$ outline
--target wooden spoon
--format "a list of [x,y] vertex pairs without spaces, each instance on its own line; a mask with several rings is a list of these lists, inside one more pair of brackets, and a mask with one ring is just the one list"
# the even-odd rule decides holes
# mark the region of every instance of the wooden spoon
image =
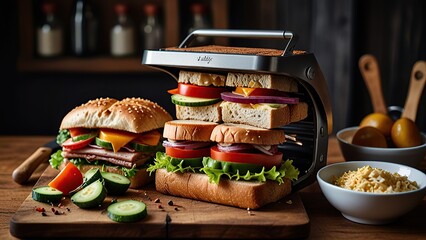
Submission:
[[376,59],[373,55],[367,54],[361,57],[359,61],[359,67],[365,83],[369,92],[373,107],[374,112],[382,113],[387,114],[387,109],[383,95],[381,83],[380,73],[378,63]]
[[417,61],[414,65],[411,73],[409,90],[404,107],[403,114],[402,112],[402,117],[408,118],[414,121],[416,120],[417,111],[420,98],[421,97],[426,80],[426,61]]

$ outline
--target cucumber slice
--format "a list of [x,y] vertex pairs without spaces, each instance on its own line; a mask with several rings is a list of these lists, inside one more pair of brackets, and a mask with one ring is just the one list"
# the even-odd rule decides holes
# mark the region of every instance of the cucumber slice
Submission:
[[107,209],[108,213],[108,217],[114,221],[119,222],[133,222],[138,221],[142,219],[147,216],[147,211],[146,204],[142,202],[134,200],[124,200],[126,201],[122,201],[111,204]]
[[84,176],[84,180],[82,184],[74,190],[73,190],[69,193],[71,196],[75,194],[77,192],[81,190],[89,185],[99,179],[102,180],[102,176],[100,170],[97,168],[92,168],[86,172]]
[[189,97],[178,94],[175,94],[171,96],[171,100],[173,104],[184,106],[194,106],[192,107],[199,106],[205,106],[214,104],[221,101],[223,99],[217,98],[212,98],[214,99],[208,98],[201,98]]
[[54,188],[47,186],[42,186],[40,187],[39,187],[32,189],[32,198],[36,201],[47,203],[54,203],[58,202],[62,199],[63,193],[60,191]]
[[87,184],[87,185],[93,182],[98,179],[102,179],[101,170],[100,172],[99,168],[90,168],[84,175],[84,180]]
[[131,142],[130,145],[131,147],[137,151],[144,152],[155,152],[159,150],[162,146],[161,144],[155,146],[147,145],[135,142]]
[[96,137],[95,140],[96,145],[97,145],[101,147],[106,149],[110,149],[112,150],[113,148],[111,143],[107,141],[103,140],[99,139],[101,138]]
[[177,166],[182,160],[182,167],[202,167],[203,165],[202,163],[203,157],[197,158],[185,158],[187,159],[182,158],[178,158],[170,157],[170,162],[173,166]]
[[104,180],[105,186],[107,190],[108,194],[115,195],[121,195],[125,193],[129,187],[131,182],[130,179],[122,175],[116,173],[106,172],[101,172],[102,176]]
[[98,132],[92,132],[90,133],[84,134],[73,137],[72,140],[74,142],[80,141],[95,137],[98,135]]
[[242,175],[246,174],[249,170],[252,173],[258,173],[262,171],[263,166],[255,164],[244,163],[228,162],[217,160],[215,160],[209,157],[205,157],[202,161],[203,166],[215,169],[222,169],[225,173],[235,174],[237,171]]
[[100,179],[99,179],[94,182],[90,184],[86,187],[76,193],[71,197],[71,201],[79,207],[82,208],[91,208],[100,206],[103,202],[107,195],[107,192]]

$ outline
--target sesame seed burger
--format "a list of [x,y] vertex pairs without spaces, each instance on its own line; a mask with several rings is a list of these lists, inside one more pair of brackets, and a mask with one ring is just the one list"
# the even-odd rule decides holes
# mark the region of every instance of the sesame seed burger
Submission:
[[153,156],[157,151],[162,149],[162,132],[165,122],[172,120],[171,115],[159,105],[149,100],[138,98],[127,98],[120,101],[112,98],[99,98],[87,102],[71,110],[62,120],[57,138],[57,143],[63,147],[51,156],[50,163],[53,168],[61,169],[69,162],[73,162],[83,173],[94,167],[100,168],[104,171],[117,173],[129,177],[131,181],[131,189],[140,187],[151,181],[146,169],[147,165],[153,161]]

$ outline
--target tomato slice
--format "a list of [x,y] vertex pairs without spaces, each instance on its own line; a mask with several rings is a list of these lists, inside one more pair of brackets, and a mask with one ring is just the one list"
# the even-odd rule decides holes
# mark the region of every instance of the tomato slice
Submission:
[[289,95],[285,92],[273,89],[259,88],[253,88],[235,87],[237,88],[233,91],[234,93],[246,96],[287,96]]
[[221,98],[220,93],[230,91],[228,88],[222,87],[216,87],[198,86],[190,84],[178,83],[178,88],[176,89],[169,90],[168,92],[172,94],[179,94],[190,97],[205,98]]
[[92,137],[90,138],[74,142],[72,138],[67,139],[61,146],[67,149],[73,150],[82,148],[90,144],[95,138],[96,137]]
[[197,158],[210,156],[210,147],[208,147],[197,149],[186,149],[170,147],[165,147],[165,153],[169,156],[171,157],[183,159],[188,158]]
[[72,128],[68,129],[70,133],[71,137],[75,137],[80,135],[87,134],[93,132],[93,130],[86,128]]
[[221,152],[216,145],[210,148],[210,154],[212,159],[221,161],[239,163],[244,163],[261,165],[268,169],[274,167],[272,166],[277,166],[281,165],[283,153],[278,152],[273,155],[268,155],[260,153],[252,153],[230,152]]
[[79,169],[71,162],[69,162],[65,167],[48,185],[51,187],[63,192],[64,195],[68,195],[70,191],[74,190],[75,189],[80,186],[83,182],[83,176]]

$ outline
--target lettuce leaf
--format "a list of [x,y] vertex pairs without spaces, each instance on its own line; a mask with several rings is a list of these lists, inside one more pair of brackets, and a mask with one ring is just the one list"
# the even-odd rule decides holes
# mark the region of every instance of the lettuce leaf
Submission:
[[264,166],[260,172],[251,172],[247,170],[245,174],[241,174],[239,170],[235,170],[231,167],[229,167],[225,164],[208,164],[209,161],[218,161],[206,156],[203,160],[204,167],[199,170],[203,172],[209,177],[210,182],[217,184],[219,184],[221,177],[227,177],[228,179],[237,180],[253,181],[264,182],[267,180],[277,181],[280,184],[284,182],[283,178],[287,178],[293,181],[297,179],[299,174],[299,170],[292,165],[293,160],[287,160],[281,165],[278,170],[275,166],[266,172]]
[[56,142],[60,145],[65,142],[65,141],[71,137],[70,132],[69,134],[69,130],[65,129],[66,130],[61,130],[59,131],[57,136],[56,137]]
[[55,152],[56,153],[51,154],[51,159],[50,157],[49,162],[52,168],[57,169],[58,169],[58,168],[62,163],[64,159],[61,154],[62,152],[62,150],[59,150]]
[[184,160],[179,160],[175,158],[171,157],[167,155],[163,152],[157,152],[156,155],[154,163],[150,165],[147,169],[151,176],[151,174],[158,169],[164,168],[169,172],[179,172],[183,173],[188,171],[195,172],[198,168],[190,166],[185,166],[184,162],[186,161]]

